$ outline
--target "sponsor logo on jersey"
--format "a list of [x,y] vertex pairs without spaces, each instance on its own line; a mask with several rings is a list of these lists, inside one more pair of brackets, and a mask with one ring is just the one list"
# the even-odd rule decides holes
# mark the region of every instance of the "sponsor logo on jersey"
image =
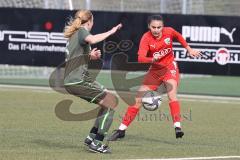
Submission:
[[171,73],[173,77],[176,77],[176,70],[170,70],[170,74]]
[[170,45],[171,41],[170,38],[166,38],[165,40],[164,38],[164,42],[168,45]]
[[158,53],[158,57],[159,55],[161,59],[163,57],[172,51],[171,48],[167,48],[165,49],[164,49],[154,53],[153,56],[157,55]]

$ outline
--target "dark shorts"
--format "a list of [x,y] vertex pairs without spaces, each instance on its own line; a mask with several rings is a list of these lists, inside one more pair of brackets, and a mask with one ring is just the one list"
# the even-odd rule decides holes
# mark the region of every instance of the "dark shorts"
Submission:
[[86,100],[87,101],[91,103],[93,103],[97,104],[102,100],[103,100],[107,93],[106,93],[105,89],[102,85],[95,81],[93,82],[92,82],[83,81],[76,84],[69,85],[65,85],[65,89],[69,92],[68,93],[76,96]]

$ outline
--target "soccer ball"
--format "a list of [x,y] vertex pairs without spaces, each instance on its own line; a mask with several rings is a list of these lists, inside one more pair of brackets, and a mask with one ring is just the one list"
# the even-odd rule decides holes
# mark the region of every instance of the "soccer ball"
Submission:
[[148,91],[143,95],[142,100],[142,104],[144,108],[145,109],[149,111],[153,111],[159,108],[162,102],[162,98],[160,94],[158,92],[154,91]]

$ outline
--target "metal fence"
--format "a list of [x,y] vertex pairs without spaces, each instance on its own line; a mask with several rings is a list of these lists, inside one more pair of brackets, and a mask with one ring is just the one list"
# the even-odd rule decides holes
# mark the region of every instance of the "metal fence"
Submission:
[[240,16],[240,0],[6,0],[0,0],[0,7],[5,7],[28,8],[32,8],[55,9],[84,9],[108,11],[112,11],[142,12],[161,13],[184,14],[189,14],[212,15],[217,15],[236,16]]

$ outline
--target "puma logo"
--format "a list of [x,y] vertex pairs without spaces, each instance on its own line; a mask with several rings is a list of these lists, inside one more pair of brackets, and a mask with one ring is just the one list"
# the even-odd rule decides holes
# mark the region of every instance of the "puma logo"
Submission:
[[225,35],[228,36],[232,44],[234,42],[233,38],[233,34],[236,30],[236,28],[233,28],[231,32],[227,31],[225,28],[221,27],[221,31],[220,32]]
[[155,48],[155,44],[151,45],[150,46],[150,47]]

